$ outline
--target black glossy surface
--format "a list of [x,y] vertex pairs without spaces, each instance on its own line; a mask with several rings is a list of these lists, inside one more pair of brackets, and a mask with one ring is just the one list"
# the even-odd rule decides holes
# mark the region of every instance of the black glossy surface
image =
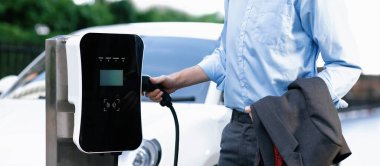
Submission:
[[[82,67],[82,82],[83,92],[82,99],[83,103],[82,108],[82,121],[79,141],[83,150],[90,152],[119,151],[135,149],[140,145],[142,137],[141,128],[141,117],[140,113],[141,109],[140,97],[141,69],[143,44],[140,38],[134,35],[116,34],[107,34],[89,33],[83,37],[80,44]],[[123,76],[123,81],[122,86],[100,86],[100,70],[122,70]]]

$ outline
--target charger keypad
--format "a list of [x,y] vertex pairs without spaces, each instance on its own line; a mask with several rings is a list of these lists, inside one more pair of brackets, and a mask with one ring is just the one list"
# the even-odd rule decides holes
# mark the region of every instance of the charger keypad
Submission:
[[118,111],[116,112],[120,111],[120,99],[103,99],[103,110],[104,112],[111,111]]

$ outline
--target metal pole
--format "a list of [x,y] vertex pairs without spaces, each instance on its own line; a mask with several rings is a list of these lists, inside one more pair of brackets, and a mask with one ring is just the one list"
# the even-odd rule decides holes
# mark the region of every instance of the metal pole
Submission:
[[45,50],[46,62],[46,166],[53,166],[112,166],[115,162],[114,157],[110,155],[88,154],[83,153],[77,149],[72,139],[74,120],[74,106],[68,102],[67,97],[68,88],[67,83],[67,67],[65,43],[68,36],[58,36],[46,40]]

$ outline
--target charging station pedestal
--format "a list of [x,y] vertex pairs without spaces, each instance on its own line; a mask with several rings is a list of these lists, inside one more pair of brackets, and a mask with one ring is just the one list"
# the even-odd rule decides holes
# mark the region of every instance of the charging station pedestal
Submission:
[[102,156],[99,154],[88,154],[81,152],[73,142],[74,116],[74,106],[68,102],[67,60],[66,45],[67,36],[58,36],[46,40],[45,50],[46,62],[46,166],[99,166],[112,165],[116,162],[114,156],[107,154]]

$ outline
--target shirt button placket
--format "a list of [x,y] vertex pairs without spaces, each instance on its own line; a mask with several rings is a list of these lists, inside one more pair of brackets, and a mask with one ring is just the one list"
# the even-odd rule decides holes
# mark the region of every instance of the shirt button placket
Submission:
[[247,99],[246,78],[244,78],[244,74],[245,70],[244,71],[245,66],[245,62],[243,58],[244,57],[243,52],[244,54],[244,44],[246,27],[250,17],[253,6],[253,1],[255,0],[249,0],[248,3],[246,10],[244,14],[244,18],[242,23],[241,26],[239,38],[240,42],[239,47],[238,59],[239,65],[238,67],[240,71],[239,78],[239,80],[242,92],[243,102],[245,103]]

